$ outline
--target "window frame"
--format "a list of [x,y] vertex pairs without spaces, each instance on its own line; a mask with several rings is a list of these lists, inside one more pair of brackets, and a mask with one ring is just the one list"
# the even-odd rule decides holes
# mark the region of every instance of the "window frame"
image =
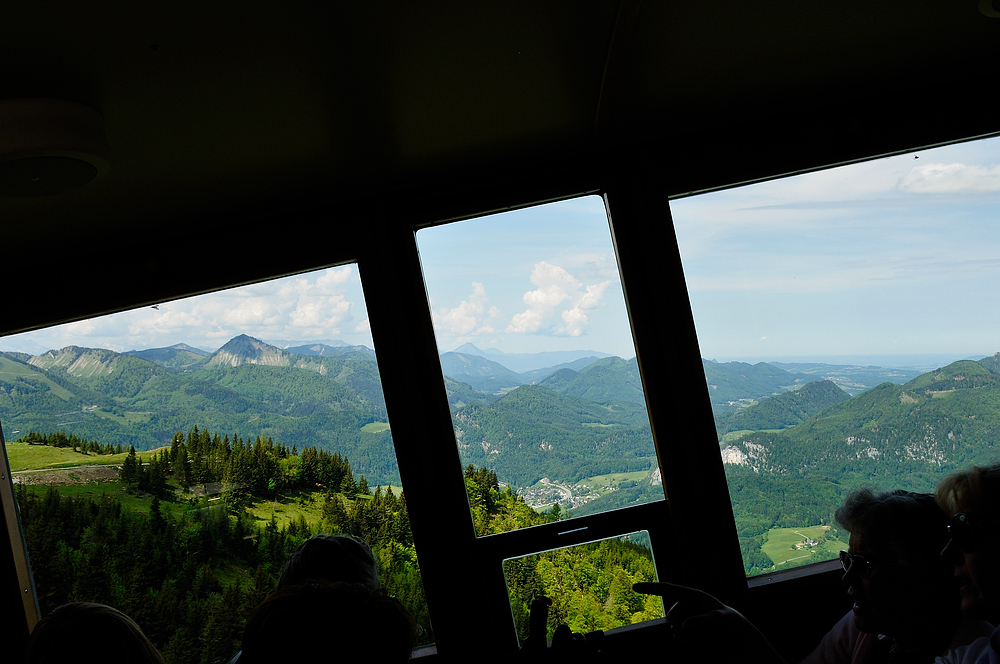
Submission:
[[[471,190],[457,200],[420,200],[407,211],[395,204],[353,205],[325,216],[314,211],[304,215],[311,222],[351,219],[335,246],[313,247],[298,261],[255,270],[237,283],[202,285],[197,293],[262,281],[351,262],[356,264],[361,276],[400,475],[405,493],[436,645],[423,651],[449,657],[465,652],[516,653],[517,641],[503,570],[502,560],[641,530],[649,531],[658,578],[698,586],[728,600],[747,589],[722,463],[714,437],[714,424],[668,204],[668,192],[656,175],[637,167],[621,169],[612,177],[569,174],[546,182],[494,183],[490,191]],[[560,522],[480,538],[475,535],[416,243],[417,229],[589,194],[601,194],[606,206],[666,499],[577,518],[571,528]],[[93,316],[133,308],[121,305],[114,309],[94,310]],[[491,598],[468,610],[476,595]],[[170,297],[185,296],[183,282]],[[712,548],[694,544],[715,539]],[[671,377],[685,376],[683,385]]]
[[[501,207],[509,210],[598,192],[605,201],[645,394],[666,499],[577,518],[570,529],[565,521],[482,537],[475,534],[438,353],[416,239],[419,229],[483,215],[489,212],[451,216],[439,221],[414,220],[378,234],[378,250],[357,257],[380,368],[401,480],[404,487],[438,651],[445,655],[488,648],[497,652],[516,652],[517,638],[507,597],[503,560],[641,530],[649,531],[659,578],[698,586],[729,600],[747,589],[723,466],[713,434],[714,424],[665,188],[656,186],[651,177],[632,171],[606,187],[543,197],[535,202]],[[470,602],[470,592],[492,599],[473,611],[450,610]],[[704,550],[694,542],[722,539],[722,544]],[[669,293],[669,302],[660,304],[655,293]],[[679,373],[688,378],[680,385],[670,377]],[[405,331],[397,322],[408,320]]]

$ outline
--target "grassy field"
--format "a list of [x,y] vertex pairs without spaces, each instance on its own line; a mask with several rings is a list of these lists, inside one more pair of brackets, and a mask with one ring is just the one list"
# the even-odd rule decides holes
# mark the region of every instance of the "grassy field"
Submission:
[[[5,447],[12,472],[39,470],[71,469],[83,466],[97,466],[120,465],[127,455],[125,453],[112,455],[84,454],[73,452],[71,448],[58,448],[42,445],[30,445],[26,443],[6,443]],[[50,488],[55,488],[61,495],[77,497],[88,496],[96,500],[105,495],[119,498],[125,508],[145,514],[149,512],[151,497],[127,493],[122,485],[115,480],[103,481],[94,483],[82,484],[27,485],[26,490],[43,496]],[[186,499],[175,491],[174,501],[165,498],[161,503],[164,514],[175,514],[185,509]],[[139,453],[140,458],[148,459],[154,452]]]
[[5,444],[11,472],[52,468],[65,468],[83,465],[120,465],[127,455],[123,454],[107,455],[89,454],[85,455],[74,451],[70,448],[58,448],[45,445],[30,445],[26,443],[9,442]]
[[[104,465],[120,465],[127,454],[107,455],[81,454],[70,449],[23,443],[8,443],[5,445],[12,472],[35,470],[66,469],[83,466]],[[277,496],[277,500],[255,499],[247,511],[260,521],[268,522],[273,515],[280,527],[284,526],[303,517],[310,526],[316,527],[321,520],[324,497],[322,492],[300,492]],[[116,480],[84,485],[55,485],[60,494],[68,496],[89,496],[96,499],[103,495],[119,497],[126,508],[148,514],[151,497],[127,493]],[[194,496],[173,487],[173,496],[160,502],[165,513],[177,513],[187,508],[186,502]],[[27,485],[29,491],[43,495],[50,487],[46,485]],[[155,453],[159,453],[159,449],[138,454],[147,460]],[[391,486],[392,491],[398,496],[402,490],[400,486]],[[218,503],[218,497],[209,498],[209,506]],[[383,423],[372,423],[376,425],[382,424],[383,430],[389,427]]]
[[[27,491],[43,496],[51,488],[56,489],[60,495],[72,497],[88,497],[99,500],[102,495],[119,498],[124,508],[148,515],[152,498],[148,495],[139,495],[127,493],[122,485],[117,482],[108,482],[108,483],[85,485],[59,485],[55,486],[35,485],[26,486]],[[175,516],[188,508],[184,502],[172,502],[168,500],[161,500],[161,514]]]
[[276,500],[268,500],[254,499],[246,511],[261,522],[269,522],[273,515],[279,527],[286,527],[292,522],[297,522],[301,516],[312,527],[317,526],[322,518],[322,510],[324,503],[323,493],[317,492],[294,492],[287,495],[279,495]]
[[768,538],[762,547],[763,552],[773,560],[777,568],[787,568],[837,558],[840,550],[848,548],[848,544],[831,536],[829,526],[811,526],[798,528],[773,528],[768,533]]
[[[89,454],[84,455],[69,448],[58,448],[45,445],[31,445],[24,443],[9,442],[5,445],[11,472],[60,468],[67,468],[84,465],[120,465],[127,455],[126,453],[109,455]],[[137,454],[139,457],[147,461],[162,448]]]
[[[754,430],[741,430],[737,431],[734,431],[724,434],[721,443],[730,443],[736,440],[738,440],[748,435],[757,432]],[[782,431],[782,429],[764,429],[760,432],[773,433]]]
[[638,482],[644,479],[649,473],[649,471],[635,471],[637,472],[617,473],[607,474],[589,477],[582,480],[577,483],[588,487],[602,495],[607,493],[604,488],[610,486],[616,488],[623,483]]
[[361,429],[362,432],[374,434],[383,432],[390,429],[389,423],[385,422],[372,422],[363,426]]

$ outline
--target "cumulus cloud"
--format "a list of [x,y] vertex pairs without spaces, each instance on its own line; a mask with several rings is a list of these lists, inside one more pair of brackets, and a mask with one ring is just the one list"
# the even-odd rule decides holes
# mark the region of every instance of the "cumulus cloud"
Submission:
[[111,348],[119,351],[169,345],[181,342],[208,348],[215,347],[242,333],[264,339],[277,338],[304,340],[359,333],[358,343],[370,343],[367,322],[355,323],[353,312],[359,304],[363,312],[363,299],[353,266],[342,266],[311,273],[163,303],[154,308],[147,307],[34,332],[25,341],[55,349],[70,344]]
[[[589,285],[582,291],[583,284],[562,267],[542,261],[534,265],[530,280],[537,288],[524,294],[523,299],[528,308],[512,317],[505,331],[513,333],[535,333],[543,331],[562,336],[581,336],[589,321],[586,312],[595,310],[603,305],[603,295],[610,281]],[[555,322],[557,312],[562,325]]]
[[562,312],[561,317],[565,324],[556,333],[572,336],[580,336],[583,332],[589,321],[585,312],[595,310],[603,306],[603,295],[611,281],[605,281],[601,283],[587,286],[586,291],[578,300],[575,306]]
[[928,163],[913,167],[899,182],[898,190],[909,193],[981,193],[1000,192],[1000,166],[989,167],[959,163]]
[[496,307],[485,308],[488,302],[484,285],[479,282],[472,282],[473,291],[468,298],[452,309],[443,308],[436,312],[432,312],[435,328],[439,332],[455,336],[466,336],[474,334],[489,334],[494,332],[494,328],[489,322],[488,318],[495,318],[498,313]]

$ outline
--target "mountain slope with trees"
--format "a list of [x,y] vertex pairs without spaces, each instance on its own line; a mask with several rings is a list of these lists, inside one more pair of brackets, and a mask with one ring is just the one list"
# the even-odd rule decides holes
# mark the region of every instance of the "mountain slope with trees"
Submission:
[[590,476],[614,472],[626,472],[651,469],[656,463],[649,421],[644,406],[627,402],[601,405],[579,397],[563,395],[541,386],[522,386],[492,404],[470,404],[453,412],[456,434],[464,462],[493,468],[504,481],[519,486],[530,486],[543,477],[571,482]]
[[751,406],[717,417],[716,422],[717,431],[720,437],[731,431],[749,430],[754,431],[769,429],[784,429],[800,423],[829,407],[847,401],[851,397],[830,381],[809,382],[797,390],[786,392],[763,400]]
[[749,432],[721,448],[740,537],[761,537],[771,528],[831,524],[834,510],[848,490],[866,485],[929,492],[944,475],[972,464],[990,464],[1000,460],[997,433],[1000,429],[1000,375],[990,372],[982,362],[962,361],[919,376],[902,385],[885,383],[826,409],[795,426],[779,432]]

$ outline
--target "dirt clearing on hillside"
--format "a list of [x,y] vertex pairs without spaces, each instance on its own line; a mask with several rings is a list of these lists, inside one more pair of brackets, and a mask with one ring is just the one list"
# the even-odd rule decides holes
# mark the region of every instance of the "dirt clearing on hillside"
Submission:
[[101,465],[92,465],[67,468],[20,471],[11,473],[13,482],[31,485],[80,485],[95,484],[118,479],[120,470],[117,466]]

